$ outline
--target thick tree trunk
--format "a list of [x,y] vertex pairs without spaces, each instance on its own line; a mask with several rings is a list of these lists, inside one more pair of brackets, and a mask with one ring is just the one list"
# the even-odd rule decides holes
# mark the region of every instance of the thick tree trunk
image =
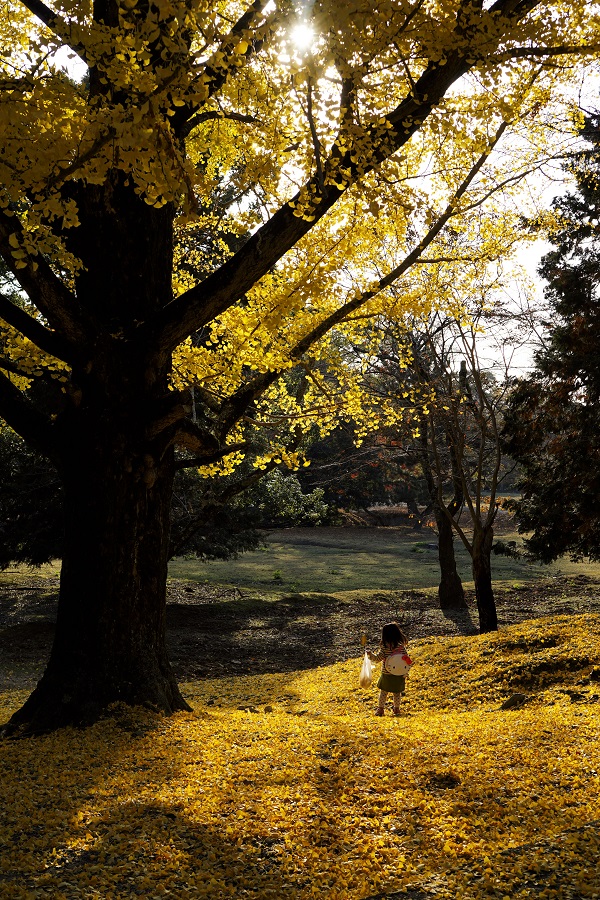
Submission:
[[171,429],[178,423],[169,406],[170,355],[136,336],[136,327],[171,300],[172,210],[153,210],[117,172],[102,186],[69,183],[79,208],[81,224],[74,232],[69,247],[85,263],[77,279],[77,300],[97,322],[96,338],[79,365],[74,367],[65,398],[65,407],[54,423],[65,498],[65,538],[57,624],[50,662],[35,691],[9,723],[8,730],[32,733],[94,720],[113,703],[142,704],[167,713],[188,708],[179,691],[167,658],[165,639],[166,591],[170,507],[174,469]]
[[498,630],[497,611],[492,587],[491,566],[491,551],[493,539],[493,529],[489,528],[484,531],[474,534],[472,552],[472,568],[479,619],[480,634]]
[[72,444],[64,469],[65,499],[65,543],[55,639],[46,672],[26,704],[10,719],[9,728],[35,733],[70,724],[84,724],[97,718],[113,701],[144,705],[167,713],[189,708],[182,698],[167,659],[165,637],[166,582],[169,541],[169,513],[173,474],[172,451],[159,462],[147,453],[133,451],[124,431],[110,439],[99,422],[91,425],[84,446],[81,442],[82,423],[79,419],[78,440]]
[[440,609],[454,609],[467,607],[462,583],[457,571],[452,526],[448,518],[443,511],[436,507],[435,511],[438,534],[438,553],[441,579],[438,590]]

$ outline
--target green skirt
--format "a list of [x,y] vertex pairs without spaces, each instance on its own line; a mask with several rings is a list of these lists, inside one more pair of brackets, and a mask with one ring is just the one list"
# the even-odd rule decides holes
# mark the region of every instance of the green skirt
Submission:
[[394,675],[386,673],[382,673],[376,686],[381,690],[393,693],[405,693],[405,676]]

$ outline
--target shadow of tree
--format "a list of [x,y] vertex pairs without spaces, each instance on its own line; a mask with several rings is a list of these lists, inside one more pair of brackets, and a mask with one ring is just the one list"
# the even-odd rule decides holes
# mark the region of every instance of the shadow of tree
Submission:
[[[173,580],[169,582],[167,614],[169,655],[179,681],[210,677],[300,671],[337,662],[360,655],[360,633],[367,632],[370,647],[377,646],[384,622],[398,620],[412,642],[420,638],[477,634],[472,602],[467,610],[441,612],[434,592],[410,591],[383,591],[355,592],[335,596],[323,593],[285,595],[276,599],[249,596],[236,589],[212,589],[200,584]],[[0,689],[31,687],[41,675],[48,654],[56,611],[56,595],[42,589],[41,579],[21,593],[21,586],[0,585]],[[502,590],[498,594],[499,619],[503,625],[542,615],[600,609],[600,594],[593,579],[578,581],[576,595],[565,597],[571,583],[563,579],[517,591]]]
[[444,618],[453,622],[456,630],[456,633],[460,635],[474,635],[479,633],[479,629],[471,614],[470,608],[449,608],[441,611]]
[[[303,824],[295,820],[291,802],[275,828],[268,809],[261,813],[262,796],[283,785],[284,796],[291,789],[304,790],[305,777],[295,772],[297,758],[275,759],[251,785],[241,772],[232,771],[226,784],[212,768],[203,750],[171,733],[162,749],[161,719],[154,719],[141,727],[132,711],[122,711],[116,721],[105,721],[84,732],[67,729],[48,736],[16,743],[4,742],[3,777],[0,798],[5,814],[0,829],[0,844],[4,849],[0,875],[0,895],[17,899],[28,896],[56,898],[158,896],[169,891],[172,896],[197,898],[250,897],[300,900],[313,895],[313,875],[301,860],[307,844],[297,850],[289,838],[298,826],[311,832],[305,838],[334,860],[345,840],[333,817],[325,829],[322,811]],[[338,754],[346,751],[344,729],[335,737],[328,732],[307,775],[327,799],[340,803],[344,785],[327,780],[329,769],[319,760],[329,760],[333,746]],[[251,791],[256,797],[254,816],[242,802]],[[186,799],[182,799],[181,781],[190,775]],[[213,792],[203,807],[203,797],[209,784]],[[170,799],[169,785],[178,782],[178,789]],[[150,797],[153,782],[162,796]]]
[[292,594],[275,600],[241,599],[231,602],[204,604],[169,604],[167,611],[169,654],[178,678],[190,679],[223,674],[258,674],[297,671],[333,663],[360,653],[360,636],[363,631],[369,633],[372,647],[377,642],[382,624],[390,619],[404,618],[400,609],[401,603],[395,595],[376,595],[362,601],[356,597],[350,602],[326,594],[310,595]]
[[[474,897],[491,864],[467,854],[461,859],[441,851],[438,811],[447,802],[453,803],[453,830],[472,829],[474,816],[486,827],[488,815],[499,845],[487,851],[497,880],[519,879],[518,886],[534,898],[554,874],[567,879],[572,857],[594,860],[599,841],[599,821],[562,831],[564,811],[557,802],[533,842],[506,848],[514,833],[510,817],[530,815],[527,796],[515,797],[509,781],[500,783],[490,812],[489,784],[468,751],[461,756],[459,773],[449,770],[445,748],[433,743],[423,758],[416,742],[402,762],[398,753],[407,732],[401,720],[377,721],[362,735],[355,717],[327,716],[300,753],[296,751],[299,730],[279,722],[277,739],[286,750],[273,751],[267,717],[253,730],[245,729],[243,717],[237,716],[226,740],[220,740],[218,728],[224,721],[205,710],[199,720],[183,715],[171,721],[122,709],[115,717],[82,732],[68,729],[41,738],[2,743],[0,896],[10,898],[137,897],[172,896],[266,900],[351,897],[375,900],[397,896],[426,900],[461,872],[472,880]],[[377,741],[377,768],[364,752],[363,740]],[[390,889],[383,894],[378,879],[383,871]],[[429,875],[419,876],[414,868],[423,862]],[[274,677],[282,692],[287,684],[283,675]],[[384,791],[374,790],[374,781],[387,783]],[[410,891],[394,893],[406,881]],[[405,856],[413,868],[406,877]],[[589,883],[597,876],[592,864]]]

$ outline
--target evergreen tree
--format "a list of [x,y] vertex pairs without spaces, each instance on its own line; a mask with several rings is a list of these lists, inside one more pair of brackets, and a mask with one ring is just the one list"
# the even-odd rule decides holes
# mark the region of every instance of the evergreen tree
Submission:
[[522,499],[515,504],[520,530],[534,532],[527,542],[530,553],[547,563],[568,552],[574,558],[600,558],[600,515],[597,507],[600,487],[600,270],[600,114],[595,114],[586,120],[583,133],[590,147],[571,161],[569,167],[576,180],[577,190],[555,200],[553,206],[560,227],[550,238],[555,248],[544,257],[539,272],[547,281],[546,297],[550,306],[547,342],[535,357],[535,369],[530,378],[517,381],[513,391],[504,431],[505,448],[522,466]]

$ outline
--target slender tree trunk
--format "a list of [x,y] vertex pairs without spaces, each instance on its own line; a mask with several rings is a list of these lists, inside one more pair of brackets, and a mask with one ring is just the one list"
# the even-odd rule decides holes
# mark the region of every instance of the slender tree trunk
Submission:
[[422,521],[421,514],[419,510],[418,505],[414,498],[410,497],[407,501],[407,508],[410,515],[412,519],[412,526],[415,531],[421,531],[422,527]]
[[462,583],[457,571],[454,547],[453,530],[452,525],[447,516],[436,505],[435,512],[438,535],[438,553],[441,579],[438,590],[440,609],[454,609],[467,607]]
[[473,536],[472,555],[472,568],[479,619],[480,634],[498,630],[497,611],[492,587],[491,566],[491,551],[493,539],[493,530],[490,526],[487,530],[476,531]]
[[[466,608],[466,603],[463,586],[457,571],[454,549],[453,532],[452,524],[442,506],[441,496],[430,461],[428,449],[430,426],[429,420],[425,416],[422,421],[421,438],[422,447],[421,460],[423,472],[436,521],[438,533],[438,555],[440,570],[440,582],[438,590],[440,609],[447,609]],[[456,494],[455,488],[455,495],[450,505],[451,515],[460,505],[460,498]]]

